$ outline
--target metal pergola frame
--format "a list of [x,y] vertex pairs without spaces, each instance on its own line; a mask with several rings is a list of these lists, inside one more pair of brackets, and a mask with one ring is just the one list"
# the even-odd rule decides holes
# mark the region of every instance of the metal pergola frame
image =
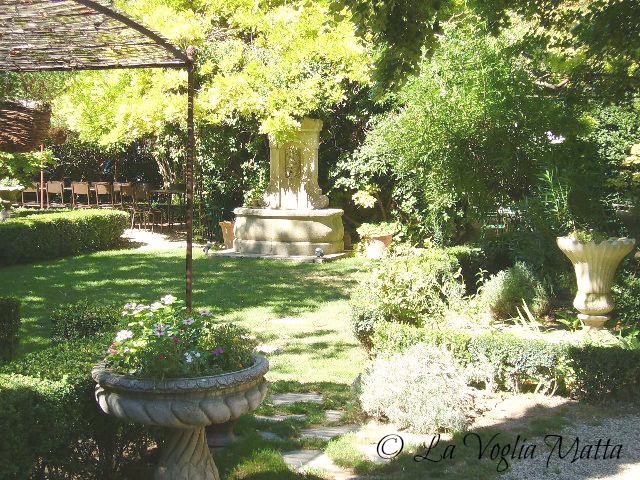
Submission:
[[95,70],[141,68],[170,68],[187,69],[187,131],[186,160],[187,242],[185,282],[185,301],[188,311],[192,308],[193,193],[193,168],[195,143],[194,120],[195,48],[191,46],[184,51],[160,35],[112,7],[95,0],[0,0],[0,71],[25,72]]

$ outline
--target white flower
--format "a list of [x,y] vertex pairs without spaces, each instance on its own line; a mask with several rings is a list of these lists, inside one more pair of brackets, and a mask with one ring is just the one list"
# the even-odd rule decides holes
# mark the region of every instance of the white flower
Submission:
[[561,135],[556,135],[552,132],[547,130],[546,134],[548,139],[551,144],[560,144],[564,142],[566,138]]
[[165,333],[166,329],[166,327],[164,324],[160,323],[155,325],[154,332],[156,336],[161,336]]
[[192,363],[193,359],[193,358],[190,352],[187,352],[183,355],[185,355],[185,359],[187,363]]
[[126,310],[131,310],[136,308],[137,304],[138,303],[133,302],[125,304],[123,308]]
[[204,309],[199,309],[198,312],[200,315],[207,316],[211,316],[212,314],[212,313],[209,309],[203,308]]
[[135,315],[149,308],[149,306],[140,304],[141,305],[136,305],[135,309],[130,313],[133,315]]
[[177,298],[174,296],[169,294],[167,295],[166,295],[161,298],[161,302],[167,305],[174,303]]
[[114,341],[118,342],[129,339],[133,337],[133,332],[130,330],[120,330],[117,334]]
[[153,311],[158,310],[158,309],[163,307],[163,304],[159,302],[153,302],[155,303],[151,304],[149,308]]
[[200,358],[201,354],[200,352],[195,352],[195,356],[196,358]]
[[181,322],[185,325],[190,325],[194,323],[196,321],[191,317],[190,317],[186,319]]

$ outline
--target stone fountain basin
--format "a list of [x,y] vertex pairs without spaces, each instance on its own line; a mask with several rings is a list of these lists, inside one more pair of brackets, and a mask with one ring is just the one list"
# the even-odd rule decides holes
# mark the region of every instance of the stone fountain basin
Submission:
[[129,376],[117,374],[99,365],[92,370],[92,375],[97,384],[95,393],[97,401],[103,411],[118,418],[132,420],[139,423],[169,428],[184,429],[202,428],[209,425],[223,423],[234,420],[256,409],[265,397],[267,390],[267,383],[264,377],[269,368],[268,359],[256,354],[253,366],[238,371],[219,375],[165,380],[139,379]]
[[291,256],[314,256],[316,247],[322,249],[325,255],[339,253],[344,250],[344,228],[342,222],[343,209],[312,209],[304,210],[260,208],[236,208],[234,212],[236,216],[234,232],[235,237],[234,248],[237,253]]

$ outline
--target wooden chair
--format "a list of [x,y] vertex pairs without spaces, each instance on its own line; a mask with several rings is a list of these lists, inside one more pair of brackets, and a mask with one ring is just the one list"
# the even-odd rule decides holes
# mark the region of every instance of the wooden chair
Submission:
[[140,228],[144,224],[145,230],[150,222],[152,232],[154,231],[155,221],[158,218],[161,233],[163,229],[163,213],[160,209],[153,207],[151,203],[150,186],[144,182],[139,184],[135,184],[133,189],[134,205],[134,211],[132,225],[133,227],[135,218],[138,217]]
[[[89,182],[71,182],[72,208],[91,208],[91,190]],[[77,202],[77,196],[86,196],[87,203]]]
[[[66,207],[66,204],[64,200],[64,182],[60,181],[48,181],[46,185],[46,192],[47,208],[58,207]],[[55,195],[60,195],[60,202],[56,203],[55,201],[51,201],[51,195],[57,196]]]
[[[110,182],[93,182],[93,187],[95,191],[96,206],[101,207],[114,207],[114,198],[113,187]],[[100,202],[101,195],[104,199],[105,195],[107,198],[107,202]]]
[[[24,207],[35,207],[40,208],[40,183],[35,183],[31,185],[26,187],[22,191],[21,205]],[[35,197],[35,200],[31,201],[25,199],[25,194],[29,195],[34,193]]]

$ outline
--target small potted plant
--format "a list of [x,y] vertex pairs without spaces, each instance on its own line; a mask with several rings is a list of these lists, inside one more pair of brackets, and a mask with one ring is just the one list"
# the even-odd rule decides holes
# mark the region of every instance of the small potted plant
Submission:
[[366,257],[369,258],[380,258],[385,250],[393,241],[393,235],[398,232],[398,228],[397,224],[388,222],[382,222],[377,224],[369,223],[363,223],[356,231],[364,242]]
[[636,240],[629,238],[607,238],[604,234],[577,230],[566,236],[557,238],[558,246],[573,264],[576,276],[578,291],[573,303],[574,307],[581,313],[577,316],[584,322],[586,328],[601,329],[609,318],[608,314],[613,310],[614,304],[611,294],[611,288],[616,270],[622,259],[633,250]]
[[254,352],[256,344],[247,334],[246,330],[233,325],[213,322],[207,309],[189,313],[173,296],[167,295],[160,301],[150,305],[126,304],[123,313],[123,328],[118,331],[103,363],[94,368],[92,374],[96,384],[96,399],[101,409],[107,414],[145,424],[163,427],[166,433],[154,479],[188,480],[189,479],[218,480],[219,476],[207,444],[205,426],[228,423],[257,408],[266,394],[266,382],[264,377],[268,370],[268,361]]

